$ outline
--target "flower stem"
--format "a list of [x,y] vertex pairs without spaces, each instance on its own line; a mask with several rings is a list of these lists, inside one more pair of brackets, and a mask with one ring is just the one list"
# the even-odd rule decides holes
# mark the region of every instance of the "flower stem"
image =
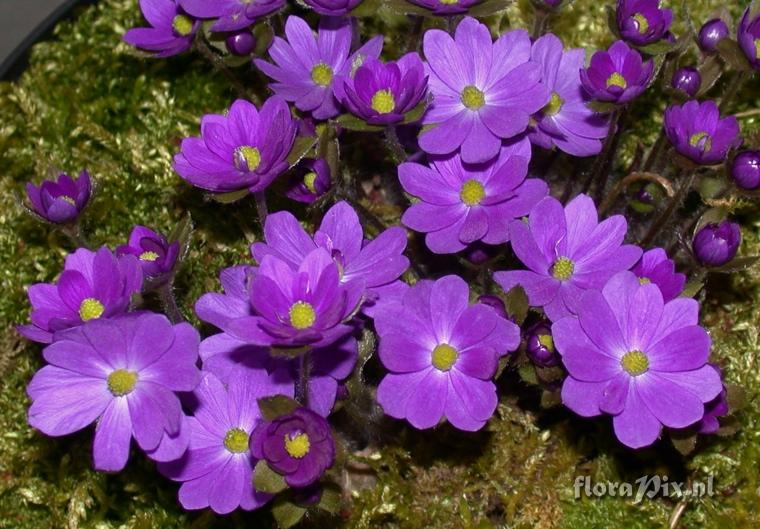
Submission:
[[676,193],[674,194],[665,210],[654,222],[641,242],[641,246],[645,247],[649,245],[666,225],[692,185],[696,176],[693,172],[690,177],[684,181]]
[[535,9],[534,14],[533,25],[531,31],[531,37],[534,39],[540,38],[545,31],[548,18],[548,13],[540,9]]
[[303,406],[308,407],[309,382],[310,370],[310,357],[308,351],[299,357],[298,378],[295,395],[297,401]]
[[226,77],[239,97],[251,100],[258,105],[260,101],[256,95],[247,91],[245,87],[235,74],[225,65],[222,59],[215,53],[210,48],[203,37],[199,35],[194,42],[196,50],[211,64],[214,69]]
[[156,290],[161,302],[163,310],[172,323],[176,324],[185,321],[185,319],[178,306],[173,291],[173,281],[169,280],[164,283]]
[[610,132],[606,139],[601,152],[595,161],[590,174],[586,183],[584,191],[590,190],[593,184],[596,186],[594,196],[596,204],[600,202],[606,186],[613,159],[618,148],[622,133],[622,118],[625,112],[625,107],[615,110],[610,118],[609,127]]
[[386,145],[393,160],[397,164],[403,163],[407,159],[407,154],[398,137],[395,125],[388,125],[385,130]]
[[256,205],[257,212],[260,223],[263,229],[266,218],[268,214],[265,191],[263,190],[254,193],[254,197]]
[[668,197],[673,197],[675,193],[669,180],[663,176],[653,173],[633,172],[620,181],[613,189],[600,206],[598,211],[601,218],[615,203],[620,194],[631,184],[640,180],[644,180],[654,182],[658,184],[666,190]]
[[68,238],[74,247],[79,248],[90,248],[90,245],[86,239],[82,234],[81,227],[78,222],[76,224],[64,225],[59,228],[62,233]]
[[749,77],[748,72],[738,72],[733,78],[727,87],[726,90],[721,99],[720,107],[721,114],[725,113],[733,102],[736,96],[745,82]]

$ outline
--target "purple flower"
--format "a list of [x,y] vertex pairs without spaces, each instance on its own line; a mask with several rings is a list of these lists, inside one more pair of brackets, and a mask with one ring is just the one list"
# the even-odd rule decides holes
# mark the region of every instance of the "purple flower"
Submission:
[[636,246],[622,244],[628,228],[624,216],[616,215],[598,223],[597,211],[592,199],[581,193],[563,208],[560,202],[552,197],[546,197],[532,209],[527,223],[521,220],[511,221],[510,228],[512,248],[519,259],[529,270],[495,272],[494,277],[506,293],[518,283],[524,288],[532,306],[541,306],[550,320],[555,321],[576,312],[583,291],[600,288],[617,272],[631,268],[641,257],[642,250]]
[[91,195],[91,180],[87,171],[82,171],[76,180],[62,172],[55,180],[44,180],[40,186],[36,186],[30,182],[26,184],[27,195],[33,212],[46,221],[57,224],[65,224],[75,221],[87,205]]
[[429,154],[447,155],[461,149],[461,159],[467,163],[485,162],[497,156],[503,139],[514,137],[526,130],[531,115],[547,103],[549,94],[540,80],[541,71],[538,65],[530,61],[530,38],[525,30],[517,30],[505,33],[493,43],[488,28],[473,18],[466,17],[457,27],[454,39],[445,31],[434,29],[425,32],[422,49],[428,62],[429,86],[433,99],[424,116],[423,123],[433,127],[424,129],[419,138],[419,146]]
[[28,288],[28,295],[32,308],[30,325],[19,326],[18,331],[28,339],[42,343],[52,343],[54,333],[99,318],[107,318],[124,313],[128,310],[132,295],[140,292],[143,280],[143,276],[138,260],[133,256],[125,256],[118,258],[105,246],[95,252],[81,248],[66,257],[64,269],[59,278],[57,284],[39,283],[32,285]]
[[179,434],[183,412],[174,391],[193,391],[201,378],[195,363],[198,356],[199,334],[190,324],[182,323],[174,326],[162,315],[142,312],[114,319],[93,321],[61,333],[55,343],[43,349],[43,356],[49,364],[35,374],[27,390],[33,402],[29,410],[29,424],[50,436],[62,436],[79,430],[97,421],[93,447],[94,466],[97,470],[116,471],[123,469],[127,461],[132,436],[143,450],[154,451],[165,438]]
[[377,400],[387,414],[394,418],[405,419],[417,429],[434,428],[444,416],[456,428],[469,431],[479,431],[493,414],[497,403],[496,388],[491,379],[496,372],[499,356],[518,347],[520,341],[519,328],[513,323],[499,316],[491,306],[469,303],[469,287],[459,276],[447,276],[436,281],[423,280],[410,287],[399,303],[386,306],[375,315],[375,326],[380,338],[379,355],[382,363],[390,372],[382,380],[377,390]]
[[701,165],[712,165],[720,163],[726,158],[729,149],[738,147],[742,143],[737,119],[733,116],[721,118],[719,109],[715,102],[710,100],[702,103],[695,101],[689,101],[680,106],[672,105],[665,110],[664,129],[669,140],[678,153]]
[[742,238],[739,224],[724,219],[719,223],[709,223],[701,228],[696,234],[692,243],[694,255],[699,263],[706,266],[716,267],[724,265],[731,261],[735,256],[741,243]]
[[218,20],[212,25],[210,29],[217,32],[235,31],[253,25],[257,20],[282,8],[285,4],[285,0],[179,0],[182,7],[190,14],[199,18],[217,18]]
[[542,367],[552,367],[558,365],[560,361],[553,340],[550,324],[545,321],[540,321],[529,328],[526,333],[526,352],[531,361],[535,364]]
[[738,187],[747,190],[755,190],[760,188],[760,150],[748,150],[740,153],[735,157],[732,165],[731,174],[734,181]]
[[532,143],[549,150],[554,146],[574,156],[589,156],[601,152],[601,140],[608,134],[608,123],[607,118],[589,109],[586,104],[590,99],[581,83],[580,72],[585,62],[585,51],[581,49],[571,49],[564,53],[562,41],[554,35],[549,33],[540,38],[533,44],[531,58],[542,65],[542,82],[550,91],[551,96],[547,105],[533,117],[534,123],[530,130],[529,136]]
[[193,416],[186,419],[190,432],[190,442],[185,456],[176,462],[158,464],[160,472],[174,481],[182,482],[179,492],[179,501],[185,509],[192,510],[210,507],[215,513],[226,514],[238,508],[249,510],[259,508],[271,499],[271,495],[255,491],[253,487],[253,470],[257,461],[252,457],[249,447],[250,436],[254,429],[262,420],[256,399],[280,394],[292,397],[287,386],[283,386],[261,371],[235,370],[225,385],[211,373],[205,374],[193,395],[197,403]]
[[137,225],[133,227],[128,244],[120,246],[115,250],[118,256],[130,254],[138,258],[141,267],[146,278],[159,278],[172,272],[179,256],[179,241],[169,243],[165,237],[144,226]]
[[563,318],[552,326],[554,341],[569,375],[565,380],[562,390],[562,403],[581,416],[590,417],[605,414],[612,415],[615,434],[622,443],[634,449],[650,445],[659,437],[663,425],[672,428],[682,428],[693,424],[703,418],[705,405],[723,390],[719,374],[707,362],[711,346],[710,336],[698,323],[698,301],[680,297],[664,304],[659,288],[651,284],[641,285],[634,273],[622,272],[613,277],[601,291],[587,291],[578,304],[578,317]]
[[[720,429],[720,425],[718,418],[726,415],[730,412],[725,385],[719,395],[711,401],[705,404],[705,412],[703,417],[697,425],[697,431],[701,434],[714,434]],[[721,372],[719,368],[711,363],[707,365],[711,367],[721,376]]]
[[623,41],[617,41],[606,51],[598,51],[592,56],[589,67],[580,71],[580,78],[583,86],[592,98],[600,101],[622,104],[627,103],[640,95],[650,84],[654,71],[654,60],[643,61],[639,52],[631,48]]
[[678,90],[690,97],[695,97],[701,86],[701,75],[697,69],[693,67],[682,67],[675,71],[670,85],[676,90]]
[[347,14],[362,2],[362,0],[303,0],[305,4],[309,6],[321,15],[332,16],[343,16]]
[[701,28],[698,37],[698,43],[700,48],[706,52],[715,52],[720,41],[727,37],[729,34],[729,29],[726,23],[720,18],[708,20]]
[[310,237],[291,213],[285,211],[268,215],[264,230],[266,243],[255,243],[250,247],[254,258],[260,264],[269,253],[286,262],[293,268],[298,268],[306,257],[317,248],[323,248],[337,265],[341,285],[356,285],[363,291],[363,298],[378,305],[384,296],[391,294],[398,288],[398,279],[409,266],[409,261],[403,254],[407,241],[406,232],[400,227],[389,228],[370,241],[365,240],[363,229],[356,213],[347,202],[339,202],[326,213],[318,230]]
[[760,13],[752,13],[751,7],[747,7],[743,15],[737,30],[737,40],[739,45],[750,63],[754,69],[760,70]]
[[665,302],[675,299],[683,291],[686,281],[686,275],[675,272],[675,264],[673,260],[669,259],[664,249],[660,248],[654,248],[644,253],[638,263],[632,268],[632,272],[638,277],[641,284],[653,283],[658,286]]
[[294,173],[290,180],[290,184],[289,188],[286,192],[286,196],[296,201],[309,204],[314,202],[328,191],[332,184],[331,172],[327,161],[322,158],[317,159],[308,159],[301,161],[294,171]]
[[294,143],[297,126],[284,99],[276,95],[266,100],[259,112],[251,102],[240,99],[233,103],[227,115],[208,114],[201,119],[201,138],[186,138],[182,141],[181,152],[174,157],[174,168],[180,176],[193,185],[214,192],[229,192],[247,188],[253,193],[264,190],[276,177],[288,168],[287,158]]
[[411,162],[401,164],[398,169],[399,179],[406,192],[420,198],[420,202],[414,204],[403,214],[402,223],[413,230],[426,233],[426,244],[435,253],[454,253],[462,250],[475,241],[481,241],[492,245],[506,243],[509,239],[508,225],[512,220],[528,214],[533,206],[547,195],[547,184],[541,179],[526,179],[531,152],[530,142],[524,137],[517,141],[502,145],[497,158],[491,162],[483,164],[464,164],[459,154],[431,157],[431,168]]
[[337,77],[334,86],[335,97],[353,114],[371,124],[382,125],[398,122],[404,119],[404,114],[415,108],[425,95],[427,88],[427,79],[424,66],[417,52],[405,54],[400,59],[385,64],[374,58],[369,58],[351,75]]
[[660,0],[618,0],[617,13],[616,17],[619,30],[622,38],[635,45],[640,46],[650,44],[665,38],[672,23],[674,13],[669,9],[660,8]]
[[482,2],[484,0],[408,0],[409,2],[431,10],[434,14],[444,16],[442,15],[450,16],[450,15],[466,13],[469,8]]
[[335,461],[335,446],[330,425],[323,417],[306,408],[298,408],[291,413],[278,417],[271,421],[260,423],[251,435],[251,451],[254,457],[266,461],[271,470],[283,476],[285,481],[290,487],[299,488],[314,484]]
[[129,29],[124,36],[122,40],[133,46],[152,52],[155,57],[166,57],[176,55],[185,51],[191,47],[200,22],[188,14],[181,8],[179,0],[140,0],[140,4],[143,15],[151,27]]
[[320,21],[316,38],[307,23],[299,17],[289,16],[285,28],[286,40],[276,36],[268,52],[275,65],[259,59],[253,61],[259,69],[275,81],[269,86],[275,93],[294,103],[298,109],[311,113],[314,118],[322,120],[334,117],[339,114],[339,105],[333,93],[335,79],[339,76],[350,76],[368,58],[377,58],[382,48],[382,36],[376,36],[349,57],[354,32],[350,20],[327,17],[323,17]]

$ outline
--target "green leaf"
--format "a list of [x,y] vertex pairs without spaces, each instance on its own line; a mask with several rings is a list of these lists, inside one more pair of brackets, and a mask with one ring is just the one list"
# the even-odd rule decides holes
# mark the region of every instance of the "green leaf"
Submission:
[[257,402],[262,415],[266,421],[271,421],[283,416],[291,414],[295,410],[300,407],[299,403],[292,399],[283,395],[276,395],[271,397],[259,398]]
[[168,241],[171,243],[175,241],[179,243],[180,252],[178,260],[182,261],[186,255],[189,248],[193,232],[193,225],[192,218],[189,212],[184,215],[184,216],[176,225],[168,237]]
[[595,112],[602,114],[610,113],[615,110],[618,106],[614,103],[601,101],[591,101],[585,104],[587,107]]
[[693,452],[696,446],[697,438],[697,433],[690,429],[684,430],[669,430],[668,432],[672,443],[678,452],[685,456]]
[[505,10],[513,3],[513,0],[486,0],[486,1],[471,7],[468,12],[469,15],[475,17],[485,17],[493,15]]
[[703,200],[707,202],[711,199],[716,198],[726,187],[725,180],[721,178],[717,178],[706,176],[701,178],[698,184],[697,188]]
[[322,495],[318,504],[317,505],[318,508],[329,513],[334,514],[339,512],[341,505],[341,490],[336,484],[328,483],[323,485]]
[[210,199],[217,202],[224,204],[230,204],[236,202],[240,200],[249,194],[249,189],[242,189],[240,190],[223,193],[210,193],[205,196]]
[[294,526],[301,521],[307,510],[283,498],[279,498],[272,504],[271,511],[277,524],[280,529],[288,529]]
[[710,90],[715,84],[723,72],[721,61],[714,55],[711,55],[703,62],[699,69],[702,81],[699,92],[696,97],[699,98]]
[[752,67],[736,41],[728,37],[721,40],[717,45],[717,49],[722,59],[733,68],[741,72],[751,71]]
[[384,127],[375,125],[371,125],[359,118],[350,114],[341,114],[335,121],[342,127],[349,130],[368,132],[373,132],[382,131]]
[[290,359],[297,358],[303,355],[312,349],[308,346],[303,346],[299,347],[270,347],[270,354],[274,357],[288,358]]
[[531,385],[538,385],[539,381],[534,366],[531,364],[527,364],[522,366],[518,369],[518,373],[522,380]]
[[262,57],[269,48],[274,36],[274,31],[271,25],[267,21],[254,26],[253,30],[253,34],[256,39],[256,44],[254,50],[254,55]]
[[253,486],[258,491],[271,494],[276,494],[286,489],[287,488],[287,484],[282,476],[271,469],[271,468],[265,460],[259,460],[254,470]]
[[688,297],[693,298],[701,291],[704,286],[703,282],[698,280],[692,280],[687,283],[683,291],[679,297]]
[[377,17],[377,12],[384,4],[383,0],[365,0],[352,10],[350,14],[355,17],[359,18],[366,17]]
[[604,8],[606,13],[607,25],[611,32],[620,40],[619,28],[618,27],[615,9],[609,5],[606,5]]
[[662,40],[646,45],[637,47],[639,51],[643,52],[650,55],[655,56],[668,53],[674,50],[676,44],[670,42],[666,40],[662,39]]
[[407,0],[385,0],[382,4],[383,7],[394,13],[403,15],[433,16],[432,11],[406,1]]
[[287,158],[288,163],[290,167],[295,166],[314,146],[317,142],[318,138],[315,134],[314,136],[300,136],[296,137],[292,148]]
[[711,271],[719,273],[732,273],[747,270],[756,264],[760,260],[760,256],[748,256],[746,257],[739,257],[735,258],[730,262],[725,265],[711,269]]
[[529,303],[527,295],[523,287],[518,285],[507,291],[505,298],[505,307],[509,316],[513,318],[518,325],[522,324],[527,316],[529,308]]
[[404,115],[403,124],[407,124],[414,123],[420,120],[425,112],[429,103],[428,98],[424,99],[417,105],[411,110]]

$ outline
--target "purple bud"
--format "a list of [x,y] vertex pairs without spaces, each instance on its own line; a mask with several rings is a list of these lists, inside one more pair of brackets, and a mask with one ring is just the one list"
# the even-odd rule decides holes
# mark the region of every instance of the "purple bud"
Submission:
[[225,41],[226,47],[231,54],[239,56],[249,56],[253,51],[256,44],[256,39],[248,29],[240,32],[231,34]]
[[528,355],[532,362],[541,367],[550,367],[558,365],[559,361],[550,328],[548,323],[540,322],[530,327],[526,333],[526,350]]
[[488,294],[484,294],[478,297],[477,302],[492,307],[499,315],[505,319],[512,321],[507,312],[505,305],[503,301],[500,297],[493,295]]
[[693,67],[683,67],[676,70],[671,82],[671,86],[675,89],[681,91],[690,97],[694,97],[701,87],[701,76],[698,70]]
[[719,223],[710,223],[701,228],[695,236],[693,242],[693,250],[696,258],[702,265],[716,267],[724,265],[734,258],[741,242],[741,233],[740,226],[736,223],[726,220],[724,220]]
[[729,35],[729,29],[727,25],[722,19],[717,18],[707,21],[700,30],[698,38],[699,47],[706,52],[716,52],[718,43]]
[[67,224],[75,221],[89,202],[91,194],[91,183],[89,175],[86,171],[82,171],[76,180],[63,172],[54,180],[45,180],[38,187],[31,183],[26,184],[27,195],[32,210],[46,221],[57,224]]
[[464,257],[471,263],[475,265],[482,265],[494,257],[498,251],[494,246],[484,244],[479,242],[476,242],[469,245],[464,251]]
[[747,190],[755,190],[760,188],[760,150],[748,150],[738,154],[734,159],[731,173],[734,181],[738,187]]

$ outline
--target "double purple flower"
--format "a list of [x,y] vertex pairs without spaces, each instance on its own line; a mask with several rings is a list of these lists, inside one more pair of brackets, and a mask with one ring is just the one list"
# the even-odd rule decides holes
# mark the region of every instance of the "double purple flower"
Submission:
[[289,187],[285,194],[290,198],[296,201],[309,204],[313,203],[330,189],[332,184],[331,170],[326,160],[322,158],[316,159],[306,159],[301,161],[293,171],[292,177],[290,178]]
[[760,70],[760,13],[752,13],[749,6],[744,13],[737,29],[737,41],[747,59],[755,70]]
[[120,246],[116,249],[117,255],[134,255],[138,259],[144,275],[148,279],[164,278],[172,272],[179,256],[180,249],[179,242],[175,241],[170,244],[164,235],[157,233],[146,227],[138,225],[133,228],[129,238],[128,244]]
[[623,39],[635,45],[640,46],[651,44],[667,36],[669,30],[673,20],[673,12],[669,9],[660,8],[660,0],[618,0],[616,17],[619,31]]
[[654,60],[643,61],[639,52],[631,48],[623,41],[617,41],[606,51],[598,51],[592,57],[588,68],[581,70],[580,77],[583,86],[592,98],[600,101],[624,104],[639,96],[648,86],[651,81],[654,71]]
[[134,28],[127,31],[123,38],[124,41],[133,46],[153,53],[155,57],[167,57],[179,54],[190,48],[201,22],[182,9],[180,0],[139,0],[142,13],[151,26],[146,28]]
[[212,31],[222,32],[235,31],[253,25],[257,20],[282,8],[285,4],[285,0],[178,0],[182,7],[190,14],[198,18],[211,19],[218,19],[211,27]]
[[45,180],[38,187],[30,182],[26,184],[27,195],[33,212],[46,221],[57,224],[65,224],[73,222],[77,219],[89,202],[91,194],[91,180],[87,171],[82,171],[76,180],[64,173],[60,174],[55,181],[51,180]]
[[695,101],[689,101],[680,106],[675,104],[667,108],[664,117],[664,129],[669,140],[678,153],[701,165],[714,165],[724,161],[730,149],[739,147],[742,142],[738,121],[734,116],[720,118],[720,111],[716,103],[710,100],[702,103]]

